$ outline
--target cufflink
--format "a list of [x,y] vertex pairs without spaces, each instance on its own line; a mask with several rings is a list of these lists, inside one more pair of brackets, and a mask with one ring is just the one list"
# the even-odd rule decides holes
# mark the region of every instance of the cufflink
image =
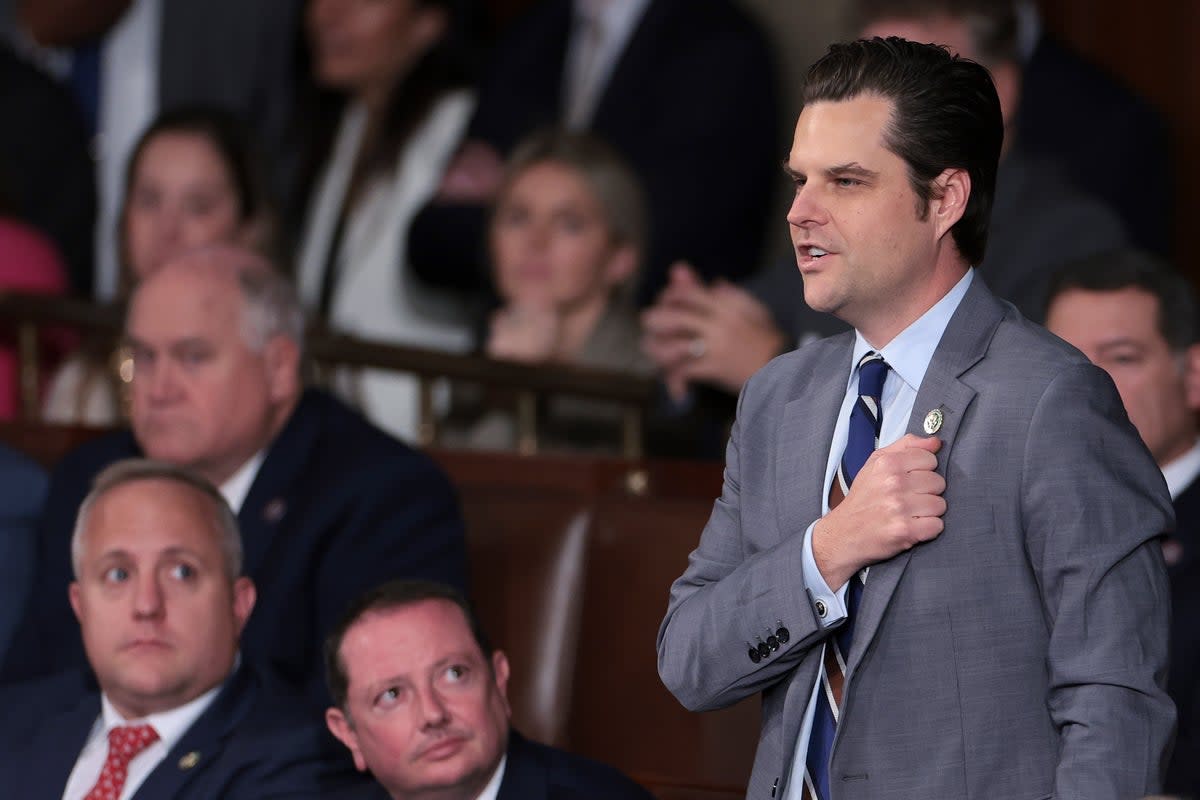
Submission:
[[827,616],[828,610],[826,603],[822,600],[818,599],[814,602],[814,607],[818,616],[823,619]]

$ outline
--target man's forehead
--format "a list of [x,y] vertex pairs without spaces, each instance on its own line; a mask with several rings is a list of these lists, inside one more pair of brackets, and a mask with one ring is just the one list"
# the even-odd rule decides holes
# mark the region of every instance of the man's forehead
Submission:
[[811,157],[836,163],[873,153],[880,154],[887,152],[885,134],[892,119],[894,104],[892,100],[876,94],[862,94],[842,100],[818,100],[805,105],[797,121],[793,143],[788,158],[795,159]]
[[415,668],[428,663],[434,663],[452,653],[459,653],[465,650],[478,651],[478,647],[461,610],[454,602],[441,599],[429,599],[401,606],[375,610],[366,613],[346,632],[343,653],[347,655],[390,652]]

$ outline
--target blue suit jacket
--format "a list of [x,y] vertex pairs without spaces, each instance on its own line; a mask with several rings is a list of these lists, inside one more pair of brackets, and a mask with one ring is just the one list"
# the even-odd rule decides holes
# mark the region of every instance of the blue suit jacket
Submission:
[[[327,393],[309,389],[270,448],[238,515],[245,550],[245,572],[257,584],[258,601],[242,637],[243,652],[257,663],[268,665],[288,682],[304,689],[321,709],[328,705],[323,684],[322,641],[352,598],[369,588],[396,577],[418,577],[446,582],[466,590],[466,564],[464,530],[454,491],[444,474],[429,458],[388,437]],[[89,442],[65,457],[53,473],[49,499],[39,527],[38,561],[32,605],[5,665],[3,680],[22,680],[86,664],[77,625],[66,598],[71,576],[69,548],[75,514],[93,478],[106,464],[141,454],[131,432],[120,432]]]
[[[653,800],[653,796],[645,789],[612,767],[581,756],[528,740],[514,730],[510,732],[507,753],[507,762],[497,800]],[[339,800],[389,800],[389,795],[378,783],[357,787],[337,795]]]
[[[245,665],[228,679],[224,688],[134,794],[133,800],[212,800],[317,798],[359,779],[348,771],[346,762],[331,752],[317,717],[307,714],[305,705]],[[100,691],[88,673],[73,671],[32,683],[10,686],[0,693],[0,783],[7,798],[60,798],[75,763],[100,712]],[[180,759],[193,752],[199,755],[193,766]]]
[[3,658],[23,614],[31,589],[35,544],[35,523],[46,496],[47,478],[41,467],[18,452],[0,444],[0,659]]

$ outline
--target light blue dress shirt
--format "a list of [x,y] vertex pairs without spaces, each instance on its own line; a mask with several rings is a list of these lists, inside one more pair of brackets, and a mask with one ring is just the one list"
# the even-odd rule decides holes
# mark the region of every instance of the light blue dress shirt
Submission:
[[[886,377],[881,396],[882,420],[879,442],[880,448],[893,443],[905,434],[919,388],[935,351],[950,320],[973,280],[975,270],[969,269],[956,285],[935,305],[878,351],[891,368]],[[858,362],[867,353],[876,350],[857,331],[845,396],[837,420],[828,459],[822,495],[822,514],[829,513],[828,501],[838,462],[847,443],[850,412],[858,396]],[[812,553],[812,537],[815,521],[805,530],[803,548],[803,580],[815,603],[822,600],[828,611],[820,623],[826,628],[839,624],[846,618],[845,598],[846,586],[831,589],[824,580]],[[809,738],[822,676],[819,672],[796,744],[785,800],[800,800],[803,788]]]

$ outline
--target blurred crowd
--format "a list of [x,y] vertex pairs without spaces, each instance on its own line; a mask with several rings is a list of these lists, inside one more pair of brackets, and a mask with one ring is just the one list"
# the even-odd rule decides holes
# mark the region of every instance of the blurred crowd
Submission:
[[[221,676],[245,661],[267,665],[320,708],[329,705],[325,659],[338,668],[330,726],[362,770],[387,751],[348,719],[360,670],[339,660],[365,624],[416,606],[456,630],[489,682],[480,702],[500,734],[483,763],[531,743],[508,738],[503,693],[507,673],[456,594],[411,587],[368,599],[338,624],[360,593],[399,575],[465,589],[462,525],[446,476],[414,449],[423,398],[415,378],[380,369],[342,368],[328,376],[328,391],[304,386],[304,331],[316,329],[387,343],[554,368],[576,364],[657,380],[661,388],[645,428],[650,455],[719,457],[742,384],[772,358],[845,326],[806,307],[794,253],[777,245],[785,228],[780,165],[795,117],[796,49],[817,54],[833,39],[892,35],[941,45],[988,68],[999,91],[1006,133],[986,254],[975,270],[994,292],[1107,368],[1180,504],[1200,471],[1195,414],[1200,402],[1195,304],[1167,311],[1191,289],[1161,258],[1169,251],[1172,166],[1164,121],[1145,101],[1043,29],[1035,4],[1024,0],[845,0],[828,24],[804,25],[767,0],[532,0],[504,26],[482,0],[0,0],[0,289],[73,296],[121,309],[133,375],[119,375],[111,348],[56,331],[43,334],[43,414],[49,422],[122,428],[72,454],[46,483],[13,455],[14,473],[30,476],[19,518],[38,530],[0,566],[16,565],[0,620],[0,677],[17,681],[90,664],[104,678],[130,680],[119,663],[96,665],[105,643],[87,638],[104,590],[86,585],[76,516],[89,493],[164,481],[205,508],[227,502],[246,542],[237,546],[258,598],[228,588],[236,632],[222,640]],[[457,385],[435,397],[445,445],[508,450],[518,441],[513,398],[493,389]],[[599,404],[559,397],[538,410],[547,448],[617,451],[620,416]],[[1178,622],[1171,688],[1181,709],[1180,753],[1191,747],[1192,661],[1200,655],[1200,635]],[[1179,535],[1164,543],[1178,611],[1200,601],[1186,576],[1200,563],[1182,510]],[[184,478],[151,470],[88,487],[112,463],[139,456],[188,467],[219,491],[212,498]],[[0,342],[0,419],[17,416],[18,373],[13,337]],[[1175,764],[1175,788],[1195,786],[1194,759]],[[1098,338],[1140,325],[1116,345]]]

